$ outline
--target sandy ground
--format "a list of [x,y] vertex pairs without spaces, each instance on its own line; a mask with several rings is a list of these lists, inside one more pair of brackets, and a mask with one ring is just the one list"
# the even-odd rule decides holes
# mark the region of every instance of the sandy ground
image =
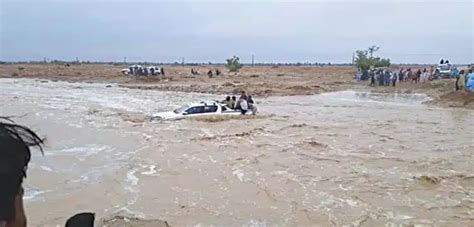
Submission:
[[[158,76],[154,77],[137,77],[121,75],[120,70],[126,66],[100,65],[74,65],[67,67],[60,65],[1,65],[0,70],[0,77],[17,77],[36,78],[54,80],[62,80],[74,82],[103,82],[116,83],[128,88],[151,89],[166,91],[175,91],[235,95],[239,94],[242,89],[251,94],[258,96],[287,95],[303,95],[316,94],[328,91],[340,90],[352,83],[352,79],[354,71],[352,67],[267,67],[245,67],[237,73],[230,73],[222,66],[201,66],[197,67],[187,66],[165,66],[165,77]],[[207,73],[211,68],[214,72],[217,68],[225,75],[209,79]],[[201,75],[191,75],[191,68],[196,69]]]
[[[248,93],[258,97],[319,94],[324,92],[362,88],[378,92],[393,93],[423,93],[428,95],[434,100],[429,103],[445,107],[455,107],[474,108],[474,94],[461,91],[454,92],[455,79],[449,79],[434,81],[421,84],[403,83],[399,84],[395,87],[368,87],[368,82],[354,82],[353,77],[355,71],[354,67],[344,66],[310,67],[304,66],[286,66],[272,67],[268,66],[254,67],[244,67],[237,73],[231,73],[223,66],[165,66],[166,76],[144,77],[125,76],[120,73],[121,69],[127,67],[123,65],[91,64],[65,66],[63,65],[19,64],[0,65],[0,77],[18,77],[33,78],[74,82],[93,82],[114,83],[127,88],[151,90],[188,92],[228,95],[238,95],[244,90]],[[208,78],[207,71],[219,69],[224,75]],[[197,70],[201,75],[191,75],[191,68]],[[396,65],[393,70],[398,71]],[[416,67],[411,67],[416,71]]]

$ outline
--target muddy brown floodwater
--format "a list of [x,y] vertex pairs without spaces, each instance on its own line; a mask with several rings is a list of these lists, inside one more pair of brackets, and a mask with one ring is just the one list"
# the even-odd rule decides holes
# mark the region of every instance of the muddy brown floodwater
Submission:
[[93,84],[39,81],[28,79],[0,79],[0,115],[16,115],[15,121],[30,126],[48,139],[44,156],[34,153],[25,187],[26,208],[31,226],[50,226],[63,225],[67,217],[82,211],[95,211],[99,218],[121,214],[147,219],[162,219],[174,226],[192,225],[253,226],[345,226],[397,226],[401,225],[472,226],[474,222],[474,111],[460,108],[441,108],[424,105],[428,98],[420,94],[380,94],[361,91],[344,91],[311,96],[271,97],[257,100],[261,117],[212,122],[191,120],[152,122],[148,120],[151,113],[172,109],[186,102],[220,97],[209,95],[120,88],[114,85],[106,88],[105,84]]

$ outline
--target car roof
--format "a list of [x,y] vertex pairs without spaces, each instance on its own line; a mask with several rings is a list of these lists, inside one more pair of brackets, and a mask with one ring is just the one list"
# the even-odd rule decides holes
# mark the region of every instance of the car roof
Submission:
[[218,105],[220,104],[214,101],[202,101],[201,102],[197,102],[186,104],[190,107],[201,106],[211,106]]

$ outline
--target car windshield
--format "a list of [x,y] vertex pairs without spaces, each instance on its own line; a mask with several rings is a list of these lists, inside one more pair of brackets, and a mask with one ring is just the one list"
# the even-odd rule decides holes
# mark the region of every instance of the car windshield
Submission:
[[441,65],[440,68],[442,70],[448,70],[451,68],[447,65]]
[[189,108],[189,105],[185,105],[179,108],[174,110],[173,112],[177,114],[182,113]]

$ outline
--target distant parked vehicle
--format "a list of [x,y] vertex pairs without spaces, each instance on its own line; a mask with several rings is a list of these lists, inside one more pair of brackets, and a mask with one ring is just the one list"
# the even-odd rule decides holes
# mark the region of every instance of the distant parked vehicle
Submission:
[[132,65],[127,68],[122,69],[121,72],[122,74],[127,75],[136,75],[140,76],[145,75],[143,76],[154,75],[160,75],[161,73],[161,68],[157,66],[150,66],[144,67],[140,65]]
[[443,63],[438,64],[438,65],[435,71],[434,76],[435,79],[444,78],[451,78],[451,77],[453,73],[454,66],[450,63],[449,62],[447,63]]

